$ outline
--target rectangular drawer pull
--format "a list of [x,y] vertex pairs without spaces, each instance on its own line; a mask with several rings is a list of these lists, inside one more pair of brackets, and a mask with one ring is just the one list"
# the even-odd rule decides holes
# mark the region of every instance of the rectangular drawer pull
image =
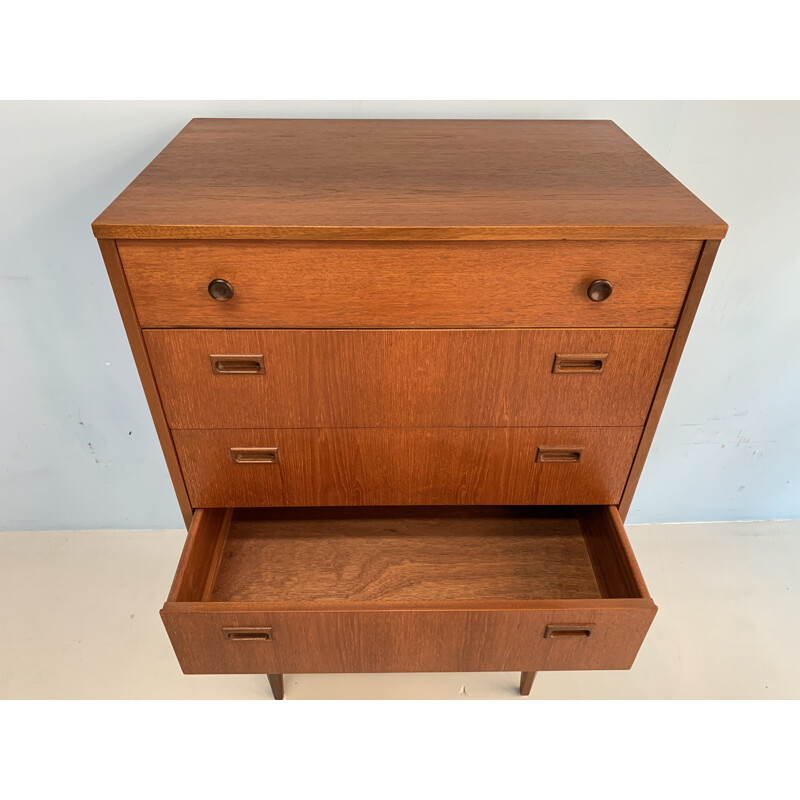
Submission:
[[552,372],[556,374],[592,373],[598,374],[603,372],[608,354],[603,354],[578,355],[568,354],[556,354],[553,365]]
[[544,463],[579,463],[582,459],[583,451],[582,447],[575,448],[553,447],[537,447],[535,462]]
[[586,625],[548,625],[545,631],[544,638],[589,638],[594,634],[595,626],[593,623]]
[[209,355],[212,373],[216,375],[239,374],[265,374],[264,358],[263,354],[258,354],[254,355]]
[[255,641],[259,640],[266,641],[270,641],[274,640],[272,627],[254,628],[235,628],[225,627],[222,629],[226,639],[236,641]]
[[279,464],[279,451],[278,447],[230,447],[231,460],[236,464]]

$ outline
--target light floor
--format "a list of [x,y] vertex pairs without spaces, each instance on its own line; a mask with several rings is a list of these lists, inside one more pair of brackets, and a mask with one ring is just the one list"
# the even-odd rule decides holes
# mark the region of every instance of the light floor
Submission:
[[[133,698],[260,699],[270,698],[266,676],[183,676],[158,616],[172,578],[185,535],[182,531],[92,531],[88,532],[0,532],[0,698],[99,699]],[[628,526],[628,533],[659,613],[631,671],[539,673],[530,699],[800,698],[800,525],[799,521]],[[325,675],[286,675],[286,699],[518,699],[519,673],[467,673],[459,674]]]

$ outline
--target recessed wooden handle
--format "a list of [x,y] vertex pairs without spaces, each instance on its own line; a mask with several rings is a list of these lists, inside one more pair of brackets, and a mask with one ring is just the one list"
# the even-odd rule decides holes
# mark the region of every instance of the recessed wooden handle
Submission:
[[263,354],[247,355],[238,355],[226,354],[224,355],[209,355],[211,365],[212,373],[217,375],[240,374],[265,374],[264,358]]
[[574,448],[560,447],[538,447],[537,449],[535,461],[543,463],[577,463],[582,460],[583,448],[581,447]]
[[594,634],[595,624],[586,624],[584,625],[547,625],[545,631],[544,638],[589,638]]
[[228,640],[241,641],[274,641],[274,636],[272,627],[264,627],[260,628],[252,627],[222,627],[223,633]]
[[238,448],[230,448],[231,459],[236,464],[279,464],[279,451],[278,447],[264,447],[260,448],[252,447],[240,447]]
[[597,374],[602,373],[609,354],[605,353],[603,354],[556,354],[553,365],[552,372],[557,374],[592,373]]

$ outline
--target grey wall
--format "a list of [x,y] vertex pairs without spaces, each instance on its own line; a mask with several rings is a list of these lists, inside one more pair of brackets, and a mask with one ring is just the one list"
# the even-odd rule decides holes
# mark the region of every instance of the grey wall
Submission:
[[732,229],[722,246],[628,519],[636,523],[800,517],[800,360],[796,352],[800,341],[800,239],[796,233],[800,204],[800,103],[748,102],[523,102],[84,102],[0,103],[0,473],[0,529],[180,527],[181,520],[97,246],[89,228],[91,221],[193,116],[249,116],[611,118],[728,222]]

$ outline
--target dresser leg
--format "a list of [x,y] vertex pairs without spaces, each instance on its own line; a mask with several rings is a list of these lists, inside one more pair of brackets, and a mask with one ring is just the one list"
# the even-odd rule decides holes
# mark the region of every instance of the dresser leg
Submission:
[[268,674],[267,676],[275,700],[280,700],[284,699],[284,685],[283,674]]
[[530,695],[531,689],[537,672],[521,672],[520,687],[520,693],[522,696],[526,696]]

